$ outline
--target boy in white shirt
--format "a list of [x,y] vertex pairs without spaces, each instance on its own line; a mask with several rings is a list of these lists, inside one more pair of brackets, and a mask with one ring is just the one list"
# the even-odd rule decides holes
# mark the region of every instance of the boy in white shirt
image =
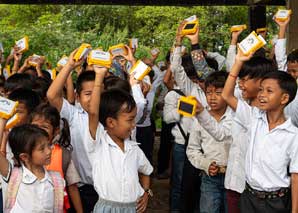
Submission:
[[88,111],[89,123],[89,127],[85,137],[86,146],[92,166],[92,174],[95,188],[99,196],[99,199],[93,211],[97,213],[124,212],[144,212],[147,206],[149,193],[151,195],[150,184],[150,178],[153,168],[136,142],[129,140],[131,133],[135,126],[136,108],[136,104],[131,95],[127,92],[116,89],[109,90],[101,94],[103,85],[102,82],[108,68],[103,68],[95,67],[96,76],[94,86]]
[[[263,77],[260,84],[260,90],[258,94],[259,105],[258,108],[252,107],[245,102],[234,97],[234,90],[238,74],[244,62],[250,59],[253,55],[245,56],[239,51],[236,57],[235,63],[230,73],[223,91],[222,95],[230,107],[236,112],[235,117],[240,120],[248,132],[249,138],[249,142],[246,157],[245,167],[246,181],[246,187],[240,199],[240,210],[245,213],[255,212],[259,213],[284,212],[290,212],[291,195],[292,193],[292,212],[298,212],[298,144],[296,143],[298,139],[298,130],[292,123],[290,118],[286,119],[284,112],[284,107],[294,99],[297,91],[297,85],[294,79],[288,74],[284,72],[270,72]],[[288,174],[288,168],[291,175]]]
[[213,73],[206,78],[205,83],[207,100],[210,110],[208,111],[198,102],[198,110],[197,119],[193,124],[189,139],[189,144],[187,148],[187,156],[192,165],[201,170],[202,170],[200,205],[200,213],[211,213],[228,212],[227,209],[226,193],[224,186],[225,173],[227,165],[229,149],[232,139],[231,131],[232,119],[232,112],[231,110],[221,96],[222,91],[228,74],[222,71]]

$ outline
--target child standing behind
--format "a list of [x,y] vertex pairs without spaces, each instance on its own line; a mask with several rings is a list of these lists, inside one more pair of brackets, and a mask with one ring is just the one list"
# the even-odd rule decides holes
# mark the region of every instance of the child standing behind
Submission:
[[[8,184],[6,199],[4,210],[4,212],[21,212],[25,213],[38,212],[51,212],[58,213],[63,212],[63,192],[65,183],[59,173],[45,170],[44,166],[49,164],[51,159],[51,145],[49,141],[48,134],[43,130],[34,125],[26,124],[13,128],[8,137],[9,143],[15,158],[19,165],[19,167],[12,168],[12,166],[5,157],[4,155],[0,154],[0,172],[4,179]],[[7,120],[0,118],[0,138],[2,136]]]
[[135,102],[130,94],[119,90],[109,90],[100,95],[103,86],[102,83],[107,69],[95,67],[96,76],[88,112],[89,118],[89,130],[86,135],[86,149],[89,153],[89,158],[92,163],[94,186],[99,196],[99,199],[94,209],[95,213],[124,212],[144,212],[147,206],[149,193],[151,195],[150,184],[150,179],[149,175],[153,172],[153,168],[136,142],[128,140],[135,125],[135,118],[137,111]]
[[[246,182],[245,190],[241,196],[240,203],[240,209],[242,213],[254,212],[258,213],[287,212],[291,212],[291,193],[292,195],[292,212],[298,212],[298,146],[297,142],[298,138],[298,130],[292,123],[290,118],[287,119],[284,114],[284,109],[295,97],[297,89],[297,85],[294,78],[284,72],[269,72],[262,78],[258,95],[258,99],[259,103],[258,108],[249,106],[247,103],[235,97],[234,92],[237,77],[244,62],[248,60],[253,55],[245,56],[239,51],[236,57],[235,63],[230,73],[224,88],[222,95],[228,104],[235,112],[235,116],[243,125],[247,129],[249,137],[248,148],[246,154],[245,168]],[[287,173],[289,168],[290,175]]]

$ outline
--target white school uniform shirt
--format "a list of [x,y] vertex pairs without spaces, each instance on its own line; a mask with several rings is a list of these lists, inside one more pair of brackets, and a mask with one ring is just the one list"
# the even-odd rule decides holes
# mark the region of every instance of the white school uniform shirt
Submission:
[[87,152],[84,145],[85,141],[84,140],[84,133],[86,128],[87,128],[86,124],[88,124],[88,113],[82,108],[80,104],[78,104],[75,106],[71,105],[66,99],[63,99],[63,103],[61,111],[60,116],[68,121],[70,129],[71,140],[71,144],[73,148],[72,155],[72,159],[77,170],[81,178],[81,184],[93,184],[92,175],[92,169],[91,164],[89,160]]
[[232,111],[229,107],[219,121],[216,121],[214,117],[211,116],[207,110],[205,110],[199,114],[193,123],[189,138],[189,142],[186,153],[189,160],[193,166],[206,172],[206,174],[209,174],[209,167],[211,163],[215,161],[217,165],[223,166],[227,166],[229,148],[232,141],[231,129],[232,119]]
[[289,165],[289,173],[298,173],[298,130],[292,123],[290,117],[282,124],[269,131],[269,127],[266,112],[250,106],[245,102],[238,100],[236,112],[236,116],[244,125],[248,129],[249,135],[249,140],[248,149],[246,155],[246,161],[245,165],[246,179],[247,183],[253,188],[260,191],[274,191],[279,189],[282,187],[290,187],[290,177],[287,173],[287,168]]
[[280,71],[287,71],[287,62],[286,45],[286,39],[277,39],[274,50],[275,50],[275,57],[277,64],[279,72]]
[[[45,169],[45,175],[42,180],[38,180],[36,176],[29,170],[24,166],[22,166],[23,171],[22,178],[17,194],[15,203],[12,208],[11,213],[31,213],[35,212],[42,213],[52,213],[54,210],[54,187],[53,182],[48,172]],[[7,178],[3,180],[8,182],[10,177],[11,171],[12,166],[10,166],[10,170]]]
[[87,129],[84,140],[89,157],[92,164],[93,171],[92,171],[95,189],[101,199],[124,203],[135,202],[145,193],[139,181],[138,172],[148,176],[153,172],[153,168],[136,142],[127,139],[124,142],[124,153],[119,147],[111,138],[105,130],[103,126],[99,123],[96,134],[96,140],[93,139],[90,134],[87,121]]

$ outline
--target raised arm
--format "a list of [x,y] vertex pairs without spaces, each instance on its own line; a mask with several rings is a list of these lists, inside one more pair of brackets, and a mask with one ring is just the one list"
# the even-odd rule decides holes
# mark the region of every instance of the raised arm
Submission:
[[233,110],[234,111],[236,111],[238,100],[235,96],[234,93],[235,88],[238,75],[242,67],[244,62],[249,60],[252,57],[253,53],[248,56],[244,56],[240,50],[238,50],[238,52],[236,56],[235,62],[231,70],[227,79],[222,93],[222,97]]
[[70,54],[69,59],[66,65],[65,65],[57,76],[55,80],[54,80],[49,88],[47,93],[47,97],[51,105],[58,109],[59,113],[61,111],[63,102],[63,95],[62,91],[66,81],[72,70],[76,68],[78,66],[83,62],[83,59],[80,60],[76,62],[73,58],[77,50],[77,49]]
[[91,135],[93,139],[96,139],[96,131],[98,126],[99,118],[99,113],[100,99],[101,93],[103,89],[103,81],[105,76],[108,71],[108,69],[104,67],[99,67],[94,65],[95,77],[94,87],[92,92],[91,97],[90,103],[88,111],[89,121],[89,130]]
[[230,71],[235,61],[237,45],[238,40],[239,36],[243,31],[244,30],[242,30],[238,31],[232,32],[231,37],[231,42],[227,52],[226,61],[226,68],[227,72],[231,72]]

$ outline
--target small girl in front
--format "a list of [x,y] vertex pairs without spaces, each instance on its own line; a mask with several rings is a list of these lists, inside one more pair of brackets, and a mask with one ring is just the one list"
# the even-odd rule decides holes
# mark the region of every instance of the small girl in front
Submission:
[[103,79],[108,69],[95,67],[96,76],[88,112],[89,120],[89,131],[86,131],[85,142],[86,149],[89,154],[90,162],[92,162],[92,173],[95,189],[99,195],[99,199],[95,207],[93,212],[98,213],[123,213],[142,212],[146,211],[149,195],[152,195],[150,188],[150,178],[153,168],[136,142],[129,140],[132,131],[135,127],[135,118],[137,111],[135,102],[132,96],[128,93],[124,91],[116,89],[111,89],[101,94]]
[[[8,135],[8,140],[18,166],[13,167],[5,157],[3,154],[0,154],[0,173],[8,184],[4,211],[6,213],[17,213],[48,212],[61,213],[63,212],[64,180],[58,172],[47,171],[44,167],[50,163],[52,150],[51,147],[47,132],[34,125],[29,124],[25,124],[20,126],[13,128]],[[0,139],[2,136],[7,120],[0,118]]]

